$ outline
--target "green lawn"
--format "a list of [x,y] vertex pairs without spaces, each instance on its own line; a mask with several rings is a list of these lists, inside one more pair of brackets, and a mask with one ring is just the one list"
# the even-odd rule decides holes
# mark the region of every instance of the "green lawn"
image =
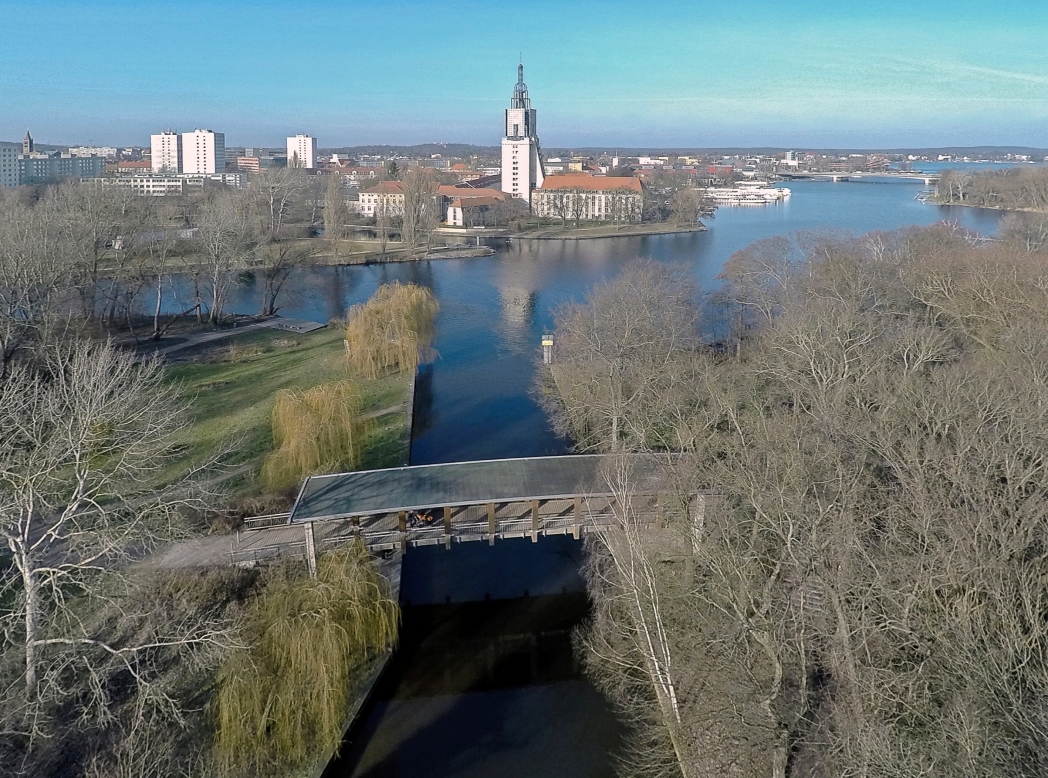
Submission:
[[[169,379],[183,386],[192,422],[186,431],[184,456],[168,470],[165,480],[172,480],[188,466],[197,466],[206,461],[212,453],[232,441],[236,443],[231,462],[236,465],[250,463],[258,465],[273,446],[270,417],[276,393],[282,389],[307,389],[322,383],[351,378],[344,360],[343,331],[329,327],[306,335],[267,329],[257,330],[224,342],[209,353],[215,355],[204,361],[172,366]],[[375,434],[361,465],[362,470],[406,464],[410,440],[405,407],[375,419]],[[407,402],[411,374],[398,374],[371,381],[358,381],[365,395],[367,413]],[[252,473],[231,483],[236,493],[246,495],[262,491]]]

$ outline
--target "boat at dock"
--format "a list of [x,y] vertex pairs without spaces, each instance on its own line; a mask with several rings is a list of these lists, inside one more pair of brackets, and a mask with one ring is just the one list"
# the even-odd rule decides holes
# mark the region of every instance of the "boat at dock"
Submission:
[[792,195],[790,189],[782,187],[772,187],[757,183],[748,184],[744,183],[732,188],[709,188],[704,191],[706,199],[719,206],[765,205],[784,201]]

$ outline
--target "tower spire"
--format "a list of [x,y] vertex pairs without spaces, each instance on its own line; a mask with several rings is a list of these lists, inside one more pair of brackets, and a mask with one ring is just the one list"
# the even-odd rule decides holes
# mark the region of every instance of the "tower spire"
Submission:
[[518,65],[518,79],[514,89],[513,96],[511,100],[511,108],[522,108],[526,109],[530,108],[530,101],[526,84],[524,82],[523,73],[524,69],[522,63]]

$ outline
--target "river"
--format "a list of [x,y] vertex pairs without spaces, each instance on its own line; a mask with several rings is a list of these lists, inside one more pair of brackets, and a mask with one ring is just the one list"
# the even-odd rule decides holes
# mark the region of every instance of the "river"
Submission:
[[[405,555],[401,598],[405,608],[402,643],[342,756],[329,766],[326,776],[505,778],[516,776],[611,776],[623,730],[603,698],[580,672],[569,632],[585,614],[580,545],[569,539],[544,539],[537,543],[522,541],[413,549]],[[292,278],[282,297],[281,315],[323,321],[342,316],[349,305],[365,301],[380,284],[396,280],[430,286],[441,304],[435,345],[440,357],[419,372],[411,456],[412,464],[568,453],[569,443],[555,435],[531,395],[541,334],[552,326],[552,311],[564,301],[581,299],[594,283],[613,276],[624,263],[637,256],[684,264],[699,287],[710,290],[729,255],[756,240],[800,230],[830,229],[855,234],[949,220],[990,235],[996,230],[1000,212],[937,206],[916,201],[921,182],[867,181],[857,182],[792,182],[792,197],[782,204],[719,210],[705,233],[576,241],[518,241],[503,247],[492,257],[302,270]],[[258,289],[249,284],[236,287],[227,309],[242,312],[258,311]]]

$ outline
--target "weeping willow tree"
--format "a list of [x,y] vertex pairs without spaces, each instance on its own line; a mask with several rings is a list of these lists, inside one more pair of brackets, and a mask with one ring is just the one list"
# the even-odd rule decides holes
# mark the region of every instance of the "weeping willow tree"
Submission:
[[244,648],[227,659],[218,674],[216,747],[218,760],[227,775],[282,773],[338,748],[350,691],[371,658],[395,644],[400,610],[390,595],[385,579],[375,572],[363,544],[320,556],[316,579],[281,568],[248,610],[241,635]]
[[351,369],[365,379],[374,379],[388,371],[414,371],[419,363],[430,358],[435,318],[439,310],[439,304],[430,290],[413,284],[402,285],[396,282],[380,287],[366,304],[354,306],[349,310],[349,322],[346,333],[347,352]]
[[353,469],[359,464],[372,424],[361,416],[364,404],[363,395],[354,383],[345,380],[320,385],[305,391],[284,390],[278,393],[272,414],[272,427],[276,448],[265,460],[261,473],[263,481],[272,489],[280,489],[296,483],[309,474]]

